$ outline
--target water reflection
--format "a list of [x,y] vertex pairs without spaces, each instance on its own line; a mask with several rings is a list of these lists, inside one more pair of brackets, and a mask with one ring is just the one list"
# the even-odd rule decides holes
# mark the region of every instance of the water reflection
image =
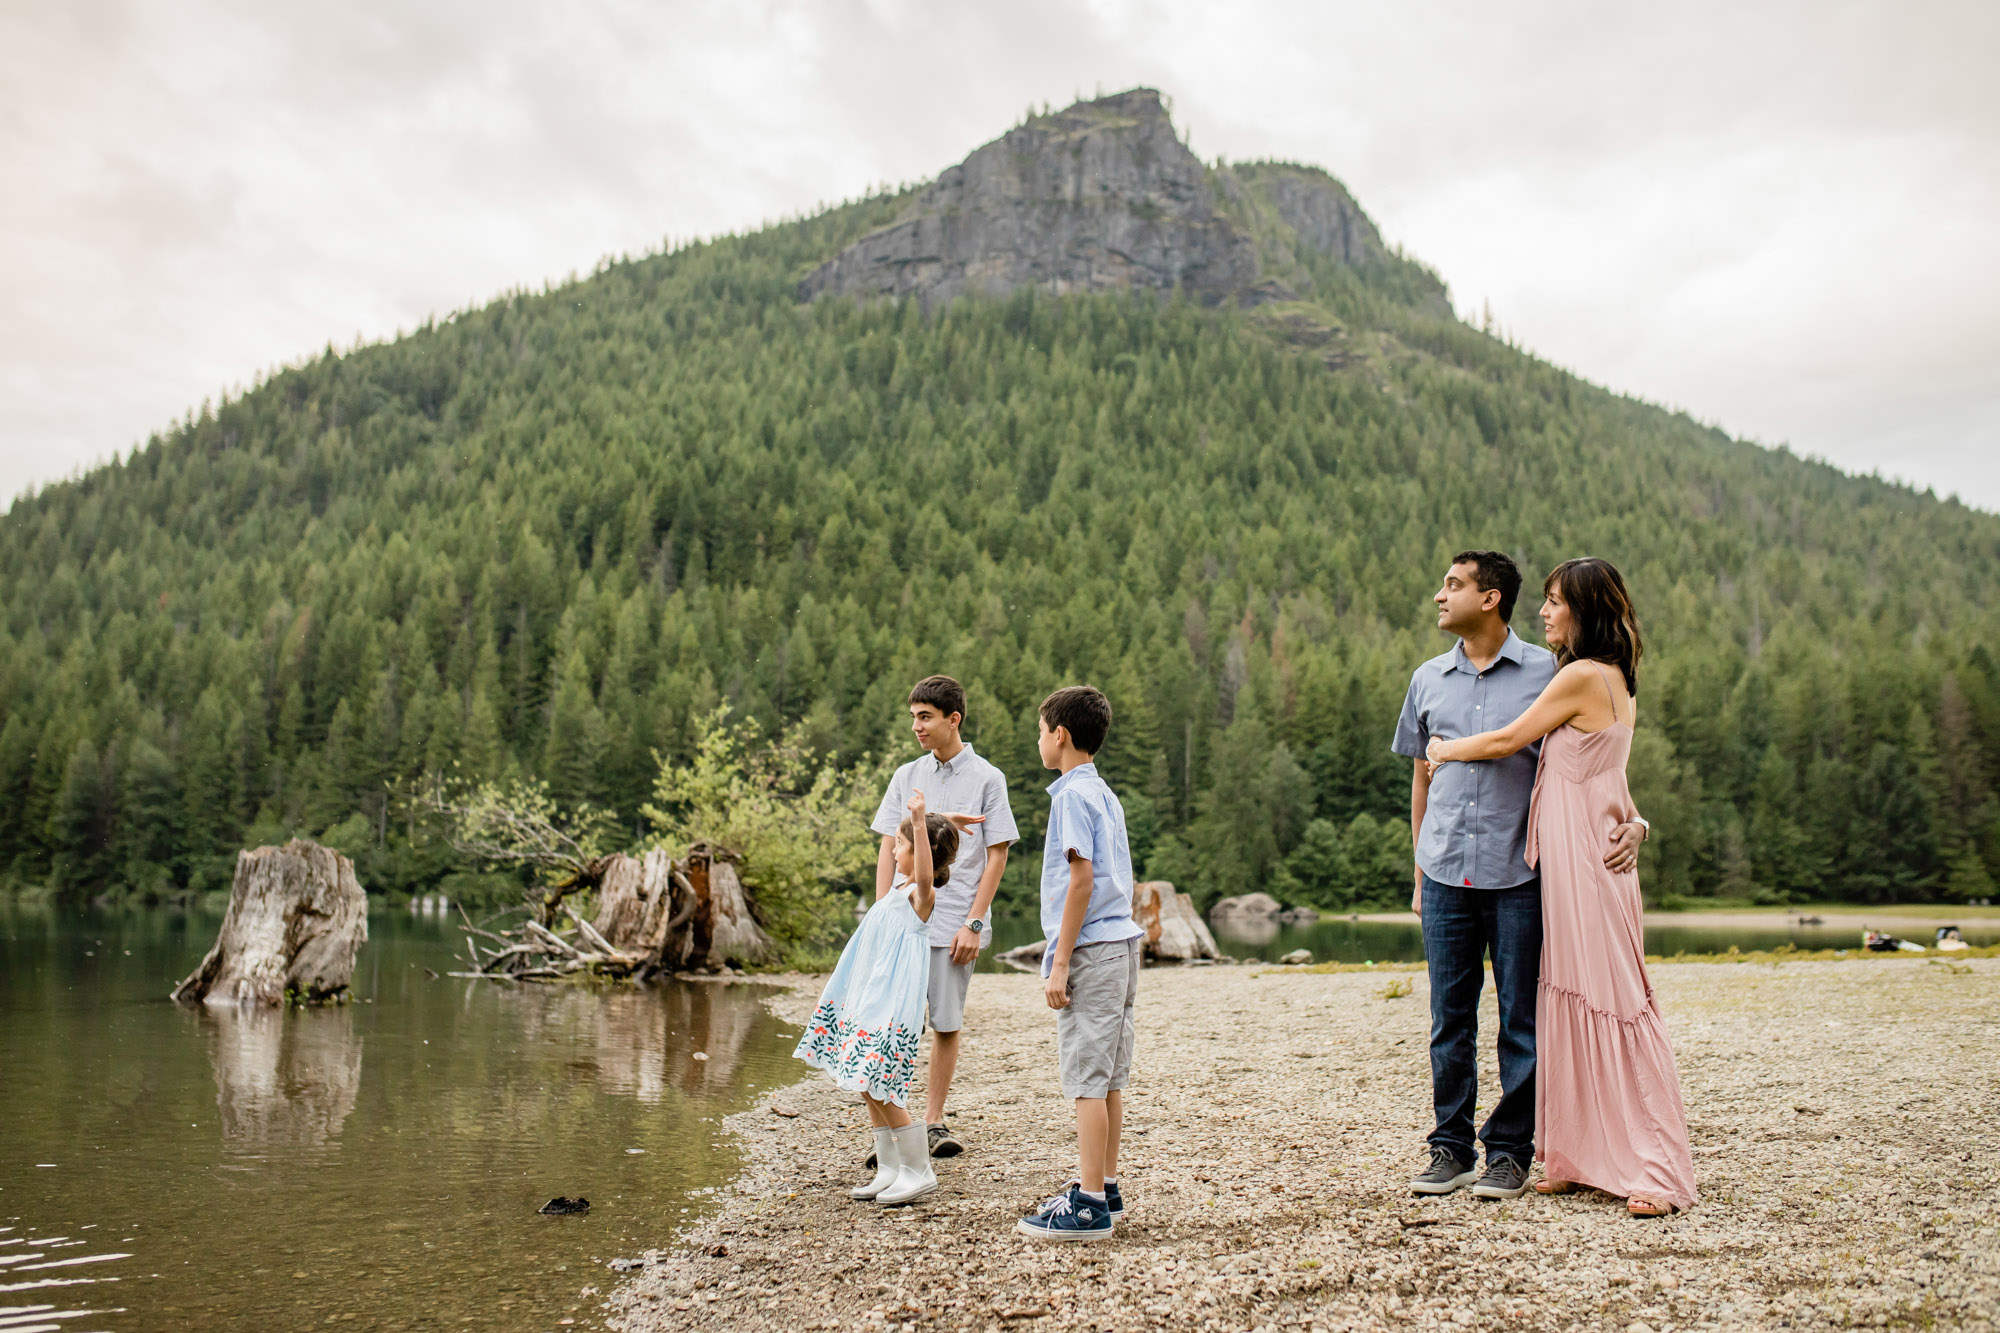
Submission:
[[301,1011],[201,1006],[194,1018],[206,1030],[224,1141],[239,1149],[281,1148],[316,1153],[336,1138],[356,1105],[361,1083],[363,1042],[354,1031],[352,1011],[344,1006]]
[[[719,1123],[759,1093],[799,1075],[784,1028],[764,1009],[761,986],[670,983],[645,991],[498,986],[442,979],[459,941],[445,918],[397,913],[372,919],[351,1006],[307,1011],[183,1009],[162,998],[214,940],[215,920],[154,913],[76,918],[12,912],[0,907],[0,1256],[15,1236],[64,1246],[1,1268],[0,1333],[11,1333],[10,1314],[34,1313],[29,1325],[68,1324],[31,1307],[67,1293],[67,1308],[96,1310],[76,1333],[214,1333],[314,1326],[539,1333],[559,1325],[592,1326],[594,1302],[579,1291],[600,1280],[600,1261],[662,1243],[703,1208],[737,1165],[736,1147]],[[550,1219],[535,1210],[555,1194],[590,1198],[588,1216]],[[6,1274],[34,1261],[65,1266]]]

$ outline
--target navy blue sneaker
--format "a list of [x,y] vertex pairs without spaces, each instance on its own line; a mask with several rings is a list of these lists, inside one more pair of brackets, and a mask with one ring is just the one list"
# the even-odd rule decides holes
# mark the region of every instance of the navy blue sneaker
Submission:
[[[1124,1217],[1125,1208],[1119,1184],[1115,1181],[1107,1181],[1105,1191],[1107,1209],[1115,1220]],[[1065,1189],[1080,1188],[1080,1179],[1074,1177],[1066,1184]],[[1043,1205],[1044,1211],[1054,1203],[1053,1199]]]
[[1066,1194],[1055,1196],[1035,1212],[1016,1223],[1019,1234],[1046,1240],[1080,1242],[1108,1240],[1113,1237],[1113,1218],[1107,1206],[1085,1196],[1079,1187],[1072,1187]]

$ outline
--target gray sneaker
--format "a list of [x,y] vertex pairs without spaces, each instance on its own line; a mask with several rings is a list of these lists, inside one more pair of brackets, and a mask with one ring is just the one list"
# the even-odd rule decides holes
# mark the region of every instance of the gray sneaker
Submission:
[[927,1127],[929,1154],[935,1158],[947,1158],[961,1154],[964,1150],[963,1145],[946,1124],[932,1124]]
[[1527,1189],[1529,1169],[1509,1156],[1489,1154],[1485,1172],[1472,1187],[1471,1192],[1475,1197],[1493,1199],[1512,1199],[1520,1197]]
[[1441,1146],[1433,1146],[1431,1166],[1411,1180],[1411,1187],[1414,1193],[1422,1195],[1446,1195],[1473,1183],[1479,1177],[1472,1162],[1459,1160],[1451,1149]]

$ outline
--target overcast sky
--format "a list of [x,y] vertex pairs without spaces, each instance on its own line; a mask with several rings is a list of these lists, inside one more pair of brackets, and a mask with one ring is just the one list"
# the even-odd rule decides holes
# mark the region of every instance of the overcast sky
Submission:
[[1971,1],[1694,0],[1668,5],[1576,0],[1257,3],[850,0],[571,0],[354,0],[323,7],[228,0],[0,0],[0,500],[131,447],[205,398],[324,346],[384,337],[438,314],[679,238],[746,229],[887,183],[926,179],[1009,127],[1026,107],[1146,83],[1163,89],[1203,157],[1279,157],[1322,165],[1345,180],[1385,233],[1443,274],[1462,313],[1493,315],[1522,344],[1605,385],[1681,409],[1743,436],[1899,477],[2000,510],[2000,4]]

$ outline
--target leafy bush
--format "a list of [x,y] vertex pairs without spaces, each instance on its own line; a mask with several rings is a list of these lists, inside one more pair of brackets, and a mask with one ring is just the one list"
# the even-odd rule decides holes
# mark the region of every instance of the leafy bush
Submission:
[[701,840],[727,848],[741,857],[741,873],[760,923],[790,961],[821,955],[851,924],[846,907],[874,864],[880,839],[869,828],[888,765],[868,759],[844,770],[806,744],[798,728],[767,744],[752,719],[731,725],[726,704],[709,715],[697,735],[692,758],[683,764],[662,759],[651,800],[641,809],[656,831],[656,841],[677,858]]

